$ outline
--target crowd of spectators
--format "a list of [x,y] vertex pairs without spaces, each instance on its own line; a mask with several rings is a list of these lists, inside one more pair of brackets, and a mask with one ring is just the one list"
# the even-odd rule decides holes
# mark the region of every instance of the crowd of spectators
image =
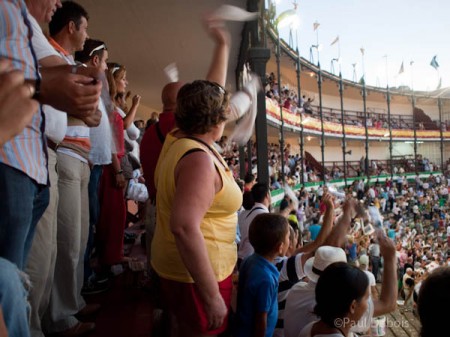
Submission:
[[[280,90],[275,73],[266,74],[266,97],[270,99],[276,104],[284,108],[294,114],[302,114],[302,119],[308,116],[320,118],[319,106],[311,104],[315,101],[314,94],[311,98],[304,94],[299,98],[297,89],[292,84],[284,84]],[[389,129],[389,123],[386,113],[381,113],[368,111],[367,116],[367,127],[377,129]],[[413,129],[414,122],[412,116],[398,115],[392,114],[390,122],[391,129]],[[363,113],[355,111],[345,111],[344,119],[346,125],[352,125],[360,127],[364,127],[366,121]],[[341,112],[339,109],[335,109],[322,107],[324,122],[342,123]],[[435,126],[438,125],[439,121],[433,122],[417,122],[416,129],[420,130],[431,129],[429,130],[439,129]],[[448,129],[446,121],[442,126],[443,132]]]
[[[88,39],[87,31],[89,16],[85,9],[75,2],[44,1],[38,6],[30,1],[5,1],[0,8],[2,18],[0,55],[11,60],[20,71],[14,72],[7,63],[0,62],[0,77],[14,89],[15,102],[3,86],[2,112],[12,110],[5,122],[13,131],[2,130],[0,156],[1,211],[0,252],[0,333],[4,334],[4,321],[10,336],[79,336],[96,329],[91,316],[100,310],[100,304],[86,303],[84,296],[106,290],[110,281],[132,261],[124,249],[128,198],[140,202],[138,220],[149,220],[146,207],[152,206],[158,215],[153,246],[148,256],[159,278],[164,300],[164,306],[176,319],[172,332],[182,336],[225,332],[231,303],[232,279],[237,253],[235,242],[244,239],[237,232],[237,211],[242,204],[239,217],[260,204],[264,213],[271,213],[271,189],[286,189],[278,215],[260,214],[247,226],[248,240],[255,252],[252,257],[242,256],[242,275],[249,270],[249,279],[241,277],[238,295],[236,337],[256,330],[269,336],[277,328],[276,333],[283,335],[282,327],[277,326],[278,304],[289,303],[289,289],[300,280],[314,282],[312,259],[347,248],[340,262],[364,266],[383,284],[379,300],[368,301],[367,318],[392,311],[395,297],[386,295],[393,286],[390,268],[398,264],[399,291],[406,306],[412,306],[423,281],[435,269],[449,264],[448,247],[450,237],[449,180],[447,176],[433,176],[423,181],[418,175],[412,183],[401,175],[397,180],[365,186],[362,180],[340,191],[333,187],[321,186],[316,190],[301,189],[296,196],[287,185],[297,185],[303,169],[305,182],[321,180],[320,174],[287,144],[282,150],[278,144],[268,145],[270,184],[256,181],[256,150],[254,146],[245,166],[248,176],[240,191],[235,181],[239,175],[239,153],[237,145],[223,137],[215,143],[222,134],[226,122],[233,122],[244,115],[255,98],[257,84],[253,81],[253,95],[248,85],[235,99],[224,89],[230,40],[222,24],[210,22],[206,25],[216,44],[217,54],[206,80],[198,80],[186,85],[171,83],[163,91],[164,112],[146,122],[135,119],[141,97],[129,94],[126,67],[118,63],[105,63],[110,56],[104,41]],[[271,73],[269,94],[287,109],[297,113],[312,114],[312,98],[300,97],[286,86],[280,89]],[[253,265],[265,265],[259,272],[272,274],[258,294],[269,302],[255,307],[250,289],[255,289]],[[158,153],[140,152],[139,144],[146,144],[145,135],[159,138]],[[153,166],[146,187],[140,160],[152,155]],[[50,23],[48,40],[35,20],[42,24]],[[28,295],[25,289],[26,279],[22,272],[28,272],[32,286]],[[36,82],[35,87],[25,83],[21,71]],[[432,169],[433,164],[423,158],[422,163],[424,171]],[[332,178],[341,177],[340,167],[333,167]],[[395,244],[397,264],[390,259]],[[18,108],[25,113],[19,119],[15,113]],[[28,318],[27,300],[31,305],[31,314]],[[25,50],[18,53],[17,41]],[[325,276],[318,286],[332,278]],[[316,310],[323,320],[325,311]],[[152,150],[156,150],[156,142],[151,141]],[[328,275],[323,264],[320,271]]]

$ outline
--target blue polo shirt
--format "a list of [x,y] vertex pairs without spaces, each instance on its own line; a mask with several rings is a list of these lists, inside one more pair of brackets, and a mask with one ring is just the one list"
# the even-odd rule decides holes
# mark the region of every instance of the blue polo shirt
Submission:
[[278,305],[277,298],[279,273],[276,267],[266,259],[255,253],[245,259],[239,270],[239,282],[237,302],[236,337],[245,337],[254,335],[255,317],[256,313],[267,313],[267,320],[266,337],[272,337],[278,318]]

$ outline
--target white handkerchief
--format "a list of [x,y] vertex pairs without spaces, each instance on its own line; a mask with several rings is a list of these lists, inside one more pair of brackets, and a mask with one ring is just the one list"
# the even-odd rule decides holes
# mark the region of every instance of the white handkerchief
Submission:
[[170,64],[164,68],[164,71],[169,80],[169,82],[178,82],[179,80],[179,76],[178,69],[176,65],[176,63],[172,63]]
[[298,199],[297,197],[291,188],[286,182],[283,187],[285,194],[289,197],[292,202],[294,206],[294,208],[297,212],[298,206]]
[[215,11],[211,14],[211,18],[219,20],[230,21],[251,21],[256,19],[259,13],[255,12],[249,12],[238,7],[229,5],[222,5]]

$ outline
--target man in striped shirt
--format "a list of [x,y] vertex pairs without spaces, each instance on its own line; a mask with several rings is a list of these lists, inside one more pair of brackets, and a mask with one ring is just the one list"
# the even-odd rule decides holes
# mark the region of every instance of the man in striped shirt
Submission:
[[[34,234],[35,226],[48,204],[47,146],[44,134],[45,118],[40,107],[35,110],[23,131],[17,124],[12,127],[17,135],[8,141],[2,137],[0,149],[0,211],[0,257],[4,257],[17,265],[20,269],[24,268]],[[90,69],[83,71],[84,75],[76,74],[70,66],[66,66],[43,70],[41,77],[37,69],[37,61],[31,39],[33,35],[25,0],[6,0],[0,2],[0,59],[9,60],[8,71],[12,69],[20,70],[25,78],[36,83],[36,90],[29,90],[31,96],[36,91],[35,97],[41,103],[46,103],[62,109],[70,106],[70,114],[89,116],[97,105],[101,88],[101,84],[92,84],[93,79],[98,77],[98,73]],[[28,336],[28,327],[22,323],[27,321],[26,307],[15,300],[9,303],[6,296],[0,296],[0,306],[4,309],[6,326],[12,336]],[[35,0],[31,5],[44,14],[50,16],[59,0]],[[19,109],[10,120],[19,122],[17,117],[26,113],[26,106],[18,104],[14,108]],[[0,287],[0,292],[8,290]],[[24,320],[20,321],[21,316]]]
[[[31,122],[23,131],[0,148],[0,215],[0,256],[5,258],[16,264],[20,270],[24,268],[26,259],[34,234],[35,226],[48,204],[49,194],[47,184],[48,180],[47,163],[44,134],[44,119],[41,109],[34,114]],[[25,78],[40,81],[40,76],[37,69],[37,63],[29,37],[31,30],[29,26],[28,14],[24,1],[9,1],[0,2],[0,58],[10,59],[14,68],[23,71]]]
[[[40,106],[31,121],[22,132],[0,147],[0,215],[0,257],[4,257],[14,263],[23,270],[34,234],[35,226],[48,204],[48,181],[46,140],[44,135],[45,119]],[[13,69],[22,71],[26,79],[36,83],[36,97],[40,103],[51,105],[74,115],[85,116],[92,115],[97,106],[102,84],[92,82],[99,76],[99,72],[91,69],[75,70],[70,66],[42,69],[40,76],[31,39],[32,31],[29,20],[29,14],[24,0],[6,0],[0,2],[0,59],[6,59],[10,61]]]

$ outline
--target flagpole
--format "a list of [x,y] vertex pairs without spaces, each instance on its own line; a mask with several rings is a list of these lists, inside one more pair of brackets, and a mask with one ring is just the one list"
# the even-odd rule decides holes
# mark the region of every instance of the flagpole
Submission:
[[387,55],[383,56],[385,59],[385,64],[386,80],[386,85],[389,86],[389,82],[388,69],[388,55],[386,54]]
[[440,76],[439,65],[436,59],[437,57],[437,55],[436,55],[432,58],[432,62],[431,60],[430,65],[437,71],[438,79],[438,87],[437,89],[441,88],[440,87]]
[[391,111],[390,104],[391,102],[390,89],[388,84],[386,88],[387,91],[386,96],[387,108],[388,120],[389,140],[389,151],[390,165],[389,163],[390,169],[391,181],[393,181],[393,161],[392,157],[393,147],[392,137],[391,116]]
[[319,110],[321,125],[321,140],[320,144],[321,150],[322,172],[321,171],[322,176],[322,180],[324,184],[326,183],[325,174],[325,148],[324,131],[323,110],[322,112],[323,107],[322,96],[322,75],[320,62],[319,43],[319,38],[318,27],[321,25],[316,21],[313,25],[314,29],[316,32],[316,45],[311,46],[311,54],[312,52],[312,48],[316,48],[317,50],[318,64],[317,62],[318,71],[317,80],[318,84],[319,102]]
[[[304,167],[303,162],[304,164],[304,135],[303,116],[302,107],[300,107],[300,162],[300,166],[301,164],[300,171],[301,176],[300,178],[300,182],[303,187],[304,181]],[[298,95],[298,102],[299,104],[302,100],[301,95],[301,67],[299,51],[297,48],[297,58],[296,63],[297,67],[296,72],[297,77]]]
[[416,99],[413,90],[411,98],[413,117],[413,122],[414,142],[414,166],[417,172],[418,167],[417,156],[417,134],[416,111],[415,102],[416,104]]
[[343,94],[344,88],[341,70],[340,68],[339,75],[339,90],[340,96],[341,118],[342,134],[343,138],[342,143],[343,167],[344,178],[345,188],[347,185],[347,178],[346,157],[346,139],[344,113],[344,107]]
[[279,136],[280,150],[281,177],[283,186],[285,182],[284,165],[284,127],[283,110],[283,106],[281,100],[281,89],[282,91],[281,82],[281,73],[280,64],[281,60],[280,59],[281,55],[280,44],[280,38],[278,24],[276,28],[277,32],[277,43],[276,62],[277,66],[278,88],[279,100],[278,102],[280,110],[280,132]]
[[340,44],[340,39],[338,35],[338,51],[339,65],[341,64],[340,59],[341,55],[340,57],[341,53]]
[[368,120],[366,102],[366,95],[367,97],[366,88],[365,77],[364,56],[364,52],[365,52],[364,48],[361,48],[362,59],[363,81],[362,85],[363,107],[364,120],[365,130],[365,156],[366,154],[365,163],[365,172],[367,179],[368,184],[370,182],[369,163],[369,150],[368,129],[368,124],[367,122]]
[[298,90],[298,99],[297,106],[300,107],[300,137],[299,141],[300,149],[300,172],[301,176],[300,178],[300,182],[303,187],[304,184],[304,164],[303,166],[304,160],[304,134],[303,119],[303,115],[302,111],[303,108],[300,103],[302,102],[301,89],[301,68],[300,55],[298,47],[298,35],[296,30],[297,45],[296,54],[297,54],[296,65],[297,84]]
[[410,61],[411,73],[411,91],[414,91],[414,73],[413,75],[414,66],[413,68],[414,61]]
[[441,98],[439,96],[438,100],[439,118],[440,138],[440,147],[441,167],[441,172],[444,173],[444,144],[443,127],[442,112],[443,106]]
[[393,150],[393,139],[392,135],[391,116],[391,105],[390,107],[391,100],[388,71],[388,56],[387,54],[383,56],[385,59],[386,84],[386,88],[387,92],[386,97],[387,106],[388,118],[389,142],[389,151],[390,165],[390,169],[391,181],[393,181],[393,160],[392,156]]

